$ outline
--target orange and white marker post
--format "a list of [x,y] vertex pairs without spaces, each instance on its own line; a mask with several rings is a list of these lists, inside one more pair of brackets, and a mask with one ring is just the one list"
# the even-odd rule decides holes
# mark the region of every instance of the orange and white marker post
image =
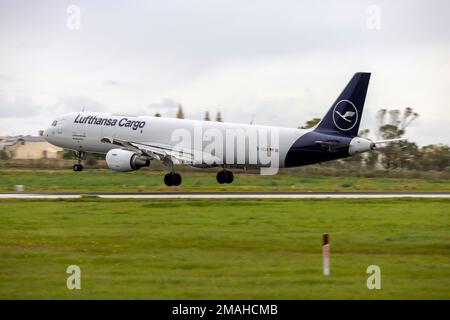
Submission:
[[323,253],[323,273],[325,276],[329,276],[330,274],[330,252],[329,235],[327,234],[323,234],[323,245],[322,249]]

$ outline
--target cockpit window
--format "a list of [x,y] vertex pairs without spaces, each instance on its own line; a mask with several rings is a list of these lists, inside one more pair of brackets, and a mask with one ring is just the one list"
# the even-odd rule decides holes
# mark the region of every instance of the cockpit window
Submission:
[[56,126],[57,124],[57,120],[54,120],[51,125],[52,126]]

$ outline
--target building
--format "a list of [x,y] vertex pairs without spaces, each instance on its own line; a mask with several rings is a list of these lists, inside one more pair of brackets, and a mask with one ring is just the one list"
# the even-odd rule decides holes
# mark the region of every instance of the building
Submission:
[[2,154],[2,158],[15,159],[43,159],[41,158],[52,159],[61,158],[64,150],[49,143],[41,136],[32,136],[28,135],[26,136],[0,137],[0,153]]

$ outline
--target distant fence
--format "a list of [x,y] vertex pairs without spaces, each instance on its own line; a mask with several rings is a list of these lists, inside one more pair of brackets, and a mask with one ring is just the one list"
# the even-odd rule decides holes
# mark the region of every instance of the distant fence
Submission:
[[[29,159],[25,160],[0,160],[0,169],[71,169],[76,160],[54,159],[38,159],[34,160]],[[104,160],[98,160],[96,165],[87,166],[87,167],[96,169],[107,168],[106,164]]]
[[[296,168],[284,169],[279,170],[279,174],[286,174],[304,176],[316,176],[337,177],[341,176],[352,177],[371,177],[402,178],[409,179],[413,178],[432,179],[450,179],[450,171],[424,171],[400,169],[390,170],[373,169],[373,170],[355,168],[349,164],[349,169],[337,168],[330,163],[322,165],[314,165]],[[75,160],[55,159],[40,159],[38,160],[0,160],[0,170],[34,170],[38,169],[47,170],[71,170]],[[149,167],[140,169],[143,171],[167,171],[167,168],[158,161],[153,161]],[[109,170],[104,160],[97,160],[94,166],[84,162],[86,169],[99,169]],[[177,166],[177,171],[184,172],[201,172],[205,169],[199,169],[188,166]],[[260,170],[247,170],[247,173],[258,174]],[[219,168],[206,169],[206,170],[216,172]],[[240,172],[245,172],[242,170],[236,170]]]

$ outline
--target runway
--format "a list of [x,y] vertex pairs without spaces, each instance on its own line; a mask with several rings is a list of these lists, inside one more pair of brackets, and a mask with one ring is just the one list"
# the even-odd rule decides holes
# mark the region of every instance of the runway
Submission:
[[54,193],[0,193],[0,199],[73,199],[87,197],[85,196],[113,199],[135,198],[142,199],[316,199],[339,198],[358,198],[362,199],[367,198],[450,198],[450,192],[191,192],[156,192],[152,193]]

